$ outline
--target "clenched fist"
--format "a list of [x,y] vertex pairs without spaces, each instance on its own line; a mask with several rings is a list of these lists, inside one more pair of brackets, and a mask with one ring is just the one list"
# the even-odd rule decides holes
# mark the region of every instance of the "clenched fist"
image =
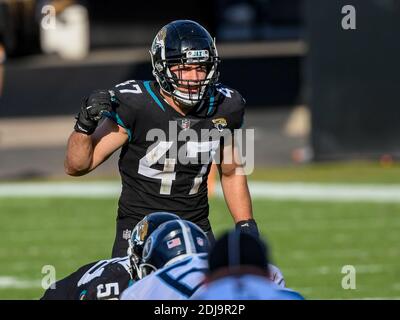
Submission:
[[96,90],[86,98],[84,100],[81,106],[81,109],[79,113],[76,117],[77,120],[74,128],[75,131],[90,135],[94,132],[104,112],[112,112],[111,94],[106,90]]

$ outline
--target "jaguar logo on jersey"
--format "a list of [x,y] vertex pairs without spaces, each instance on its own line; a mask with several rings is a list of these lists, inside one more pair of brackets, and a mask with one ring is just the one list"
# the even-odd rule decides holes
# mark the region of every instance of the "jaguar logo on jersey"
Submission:
[[127,229],[123,231],[122,238],[125,240],[129,240],[131,236],[131,230]]
[[212,121],[214,125],[215,128],[220,132],[222,132],[225,128],[227,126],[227,122],[225,118],[216,118],[218,119],[213,119]]

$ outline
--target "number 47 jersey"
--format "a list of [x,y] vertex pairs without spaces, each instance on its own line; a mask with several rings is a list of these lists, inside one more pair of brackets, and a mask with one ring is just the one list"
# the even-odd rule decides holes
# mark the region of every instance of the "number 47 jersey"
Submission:
[[245,101],[239,93],[220,84],[210,89],[212,93],[210,98],[196,106],[186,115],[180,114],[163,99],[157,82],[129,80],[112,88],[113,112],[106,115],[128,132],[129,140],[122,148],[119,161],[119,168],[122,179],[122,188],[118,213],[120,217],[131,216],[140,219],[151,212],[160,211],[174,212],[183,218],[198,224],[205,231],[209,230],[208,219],[207,178],[212,160],[220,151],[222,136],[232,135],[233,130],[242,127]]

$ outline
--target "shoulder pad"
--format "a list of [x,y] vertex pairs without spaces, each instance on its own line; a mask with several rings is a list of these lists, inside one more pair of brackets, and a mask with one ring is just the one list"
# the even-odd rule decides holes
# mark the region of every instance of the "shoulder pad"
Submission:
[[115,85],[110,91],[111,96],[114,103],[122,103],[128,105],[138,106],[143,98],[143,94],[145,91],[142,81],[138,80],[129,80],[122,83]]

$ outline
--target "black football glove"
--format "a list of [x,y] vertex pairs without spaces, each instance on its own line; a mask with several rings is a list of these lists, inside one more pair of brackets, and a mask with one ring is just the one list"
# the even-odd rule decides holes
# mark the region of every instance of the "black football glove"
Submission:
[[89,135],[91,135],[95,130],[97,126],[99,121],[104,113],[112,111],[111,94],[106,90],[96,90],[88,97],[84,99],[81,106],[81,110],[75,118],[77,119],[74,129],[75,131]]
[[250,220],[245,220],[237,222],[236,225],[236,229],[243,233],[245,233],[249,234],[258,238],[259,237],[259,233],[257,225],[254,219],[248,219]]

